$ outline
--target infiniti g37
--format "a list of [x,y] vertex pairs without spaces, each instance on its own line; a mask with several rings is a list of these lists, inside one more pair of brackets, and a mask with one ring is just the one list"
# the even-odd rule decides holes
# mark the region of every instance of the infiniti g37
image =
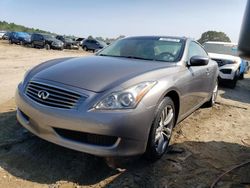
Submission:
[[208,55],[201,45],[192,39],[181,37],[145,36],[143,37],[130,37],[119,40],[104,48],[93,56],[76,58],[66,58],[51,60],[41,64],[26,73],[24,79],[19,85],[16,93],[17,113],[17,119],[24,127],[34,134],[44,139],[59,145],[76,150],[100,156],[127,156],[143,154],[152,160],[159,159],[167,149],[174,126],[204,104],[211,107],[215,102],[217,94],[217,88],[218,66],[216,62],[210,59]]

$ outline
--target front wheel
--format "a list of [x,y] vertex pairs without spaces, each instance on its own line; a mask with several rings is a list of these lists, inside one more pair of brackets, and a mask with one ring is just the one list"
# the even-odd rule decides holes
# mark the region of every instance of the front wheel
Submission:
[[168,147],[172,133],[173,128],[175,123],[175,107],[173,102],[171,98],[167,97],[165,97],[161,102],[157,108],[156,112],[149,135],[149,137],[147,145],[147,149],[145,154],[148,160],[154,161],[162,157],[162,156],[166,151]]
[[229,88],[234,89],[236,87],[237,81],[238,79],[236,75],[235,75],[233,80],[232,80],[227,84],[229,84]]
[[244,79],[244,73],[242,73],[239,75],[239,79],[242,80]]
[[46,50],[50,50],[50,48],[51,48],[49,44],[46,44],[45,47]]
[[85,46],[83,46],[83,50],[86,51],[88,51],[88,48]]

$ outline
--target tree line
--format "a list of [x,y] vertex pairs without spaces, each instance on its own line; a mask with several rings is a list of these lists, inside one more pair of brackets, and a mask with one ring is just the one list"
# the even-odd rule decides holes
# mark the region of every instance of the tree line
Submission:
[[[9,23],[5,21],[0,21],[0,30],[9,31],[18,31],[32,33],[41,33],[54,34],[56,33],[51,33],[51,32],[33,28],[26,27],[22,25],[20,25],[13,23]],[[230,38],[223,32],[211,31],[206,31],[208,32],[204,32],[198,40],[199,43],[203,44],[204,42],[211,41],[230,42],[231,42]],[[113,42],[115,40],[126,37],[123,35],[118,36],[120,37],[114,38],[110,38],[96,37],[97,40],[101,40],[106,42],[109,43]],[[89,36],[89,38],[94,38],[91,36]]]

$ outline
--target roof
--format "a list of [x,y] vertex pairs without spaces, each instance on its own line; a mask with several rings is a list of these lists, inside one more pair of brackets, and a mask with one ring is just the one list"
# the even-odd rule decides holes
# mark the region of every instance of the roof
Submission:
[[135,38],[140,39],[138,38],[143,39],[155,39],[164,38],[175,39],[186,40],[189,38],[185,37],[171,36],[133,36],[129,37],[124,37],[126,38],[130,38],[131,39]]
[[208,41],[204,43],[204,44],[208,43],[206,44],[218,44],[231,45],[237,45],[237,43],[226,42],[214,41]]

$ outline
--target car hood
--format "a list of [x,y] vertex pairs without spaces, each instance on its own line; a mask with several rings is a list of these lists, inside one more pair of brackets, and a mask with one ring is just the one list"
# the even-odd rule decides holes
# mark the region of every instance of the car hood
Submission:
[[48,41],[58,43],[62,43],[60,40],[56,39],[45,39]]
[[212,53],[208,53],[210,57],[210,58],[215,59],[230,60],[236,60],[236,61],[240,60],[240,58],[236,56],[229,55],[223,54]]
[[37,73],[33,78],[38,79],[43,79],[51,81],[59,82],[64,84],[69,85],[96,92],[101,92],[116,86],[130,79],[147,72],[166,67],[174,66],[176,64],[172,63],[156,62],[151,61],[130,59],[124,58],[109,57],[93,56],[89,56],[91,57],[74,58],[60,61],[61,62],[46,68]]

